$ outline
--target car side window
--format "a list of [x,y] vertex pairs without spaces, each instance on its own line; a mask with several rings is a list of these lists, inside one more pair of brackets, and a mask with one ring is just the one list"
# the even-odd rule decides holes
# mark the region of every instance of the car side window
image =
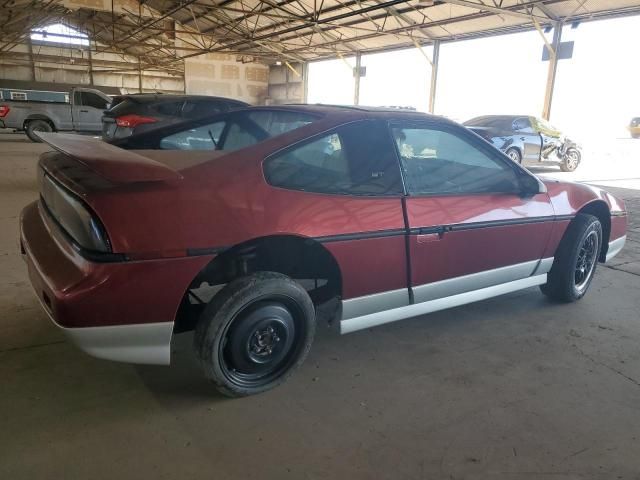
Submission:
[[517,176],[513,169],[495,155],[480,148],[462,135],[449,130],[428,126],[392,126],[392,132],[401,160],[402,169],[405,177],[405,184],[410,194],[421,195],[492,193],[511,193],[518,190]]
[[[159,148],[164,149],[201,150],[217,150],[230,151],[248,147],[254,145],[267,139],[303,126],[316,120],[317,116],[299,112],[273,112],[266,109],[259,112],[235,112],[217,115],[218,121],[190,128],[159,138]],[[192,121],[197,125],[206,122],[206,118]],[[178,125],[179,129],[185,127]]]
[[84,106],[86,106],[104,110],[106,109],[108,104],[107,100],[93,93],[89,92],[80,92],[81,104]]
[[513,130],[518,131],[527,131],[531,130],[531,124],[528,118],[524,117],[516,118],[513,122]]
[[194,128],[165,137],[160,140],[160,149],[171,150],[215,150],[219,147],[222,134],[227,123],[226,121],[220,121]]
[[387,130],[381,122],[371,121],[363,121],[344,126],[267,159],[264,164],[264,173],[268,183],[274,186],[288,189],[319,193],[355,195],[398,195],[402,193],[402,184],[397,160]]

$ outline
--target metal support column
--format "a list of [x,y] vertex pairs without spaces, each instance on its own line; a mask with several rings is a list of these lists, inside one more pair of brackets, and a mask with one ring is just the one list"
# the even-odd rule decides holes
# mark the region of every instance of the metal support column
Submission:
[[359,51],[355,56],[356,61],[356,65],[353,71],[354,71],[354,105],[359,105],[360,89],[360,83],[361,61],[361,55]]
[[89,84],[93,86],[94,85],[93,66],[93,60],[92,58],[91,43],[87,51],[88,53],[88,59],[89,67],[88,71],[89,77]]
[[31,71],[31,79],[32,81],[36,81],[36,72],[34,59],[33,54],[33,47],[32,42],[30,36],[28,36],[28,48],[29,60]]
[[309,77],[308,66],[309,68],[308,62],[303,62],[305,63],[301,64],[302,70],[303,80],[302,89],[303,87],[302,96],[302,102],[307,104],[308,100],[308,75]]
[[436,92],[439,60],[440,41],[435,39],[433,46],[433,53],[432,64],[431,77],[429,97],[429,113],[434,113],[435,109]]
[[551,109],[558,63],[558,56],[557,54],[561,40],[562,30],[562,22],[555,22],[553,38],[551,45],[547,45],[549,52],[549,61],[548,72],[542,116],[545,120],[549,120]]

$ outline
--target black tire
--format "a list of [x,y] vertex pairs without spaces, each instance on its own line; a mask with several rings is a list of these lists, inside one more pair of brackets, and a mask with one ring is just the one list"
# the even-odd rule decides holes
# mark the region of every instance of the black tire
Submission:
[[569,148],[561,162],[560,167],[563,172],[571,172],[575,171],[578,167],[581,161],[581,155],[579,151],[574,148]]
[[[583,297],[586,293],[595,274],[602,244],[602,226],[597,217],[586,214],[578,214],[571,222],[557,250],[553,264],[548,276],[547,283],[540,287],[543,293],[550,298],[562,302],[573,302]],[[582,269],[582,274],[578,273]]]
[[302,364],[309,352],[314,338],[316,325],[314,305],[304,288],[287,276],[272,272],[259,272],[234,280],[225,286],[206,307],[198,322],[194,337],[194,347],[205,376],[215,384],[218,390],[226,396],[235,397],[245,396],[264,392],[282,383]]
[[35,132],[52,132],[53,130],[52,126],[48,122],[44,120],[32,120],[28,122],[26,129],[26,136],[34,142],[39,143],[43,141],[35,135]]
[[508,148],[505,152],[506,155],[513,161],[518,164],[522,164],[522,156],[520,152],[517,148],[511,147],[513,148]]

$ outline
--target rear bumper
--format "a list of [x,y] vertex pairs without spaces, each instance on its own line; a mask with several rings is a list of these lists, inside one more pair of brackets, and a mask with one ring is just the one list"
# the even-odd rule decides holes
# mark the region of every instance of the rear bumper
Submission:
[[35,201],[23,210],[20,221],[20,244],[23,257],[27,265],[30,281],[41,304],[54,323],[82,350],[96,357],[123,362],[158,364],[168,364],[170,359],[170,345],[176,312],[190,282],[212,256],[190,257],[132,262],[96,263],[84,259],[66,240]]
[[81,350],[94,357],[107,360],[130,363],[164,365],[170,364],[170,349],[173,330],[173,322],[155,323],[150,324],[91,327],[66,328],[57,323],[50,310],[38,294],[38,290],[34,288],[35,293],[43,308],[53,323],[65,334],[67,338]]

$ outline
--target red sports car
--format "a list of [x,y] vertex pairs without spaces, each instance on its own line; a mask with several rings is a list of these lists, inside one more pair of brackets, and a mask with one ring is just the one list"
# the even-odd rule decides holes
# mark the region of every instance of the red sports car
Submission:
[[624,247],[627,217],[623,202],[605,191],[584,185],[538,179],[474,133],[448,120],[415,112],[349,107],[289,106],[244,109],[136,135],[113,145],[89,138],[60,134],[39,134],[55,151],[42,155],[39,166],[40,199],[24,208],[21,219],[21,246],[35,291],[50,317],[81,349],[97,357],[128,362],[169,364],[172,334],[195,329],[194,347],[205,374],[226,395],[237,396],[262,392],[282,382],[304,360],[311,346],[318,318],[327,319],[346,333],[539,285],[543,293],[558,301],[574,302],[586,293],[598,264],[616,255]]

